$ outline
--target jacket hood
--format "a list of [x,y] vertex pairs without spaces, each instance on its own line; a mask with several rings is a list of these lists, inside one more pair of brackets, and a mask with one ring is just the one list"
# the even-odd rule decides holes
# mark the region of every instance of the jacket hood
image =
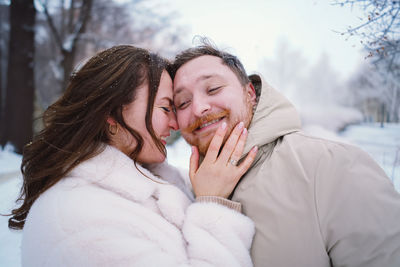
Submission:
[[301,130],[301,120],[294,106],[281,94],[264,81],[261,76],[257,74],[249,75],[250,79],[255,88],[257,97],[257,106],[248,130],[248,136],[243,156],[247,154],[253,146],[257,145],[259,147],[270,143],[274,141],[278,138],[289,133]]

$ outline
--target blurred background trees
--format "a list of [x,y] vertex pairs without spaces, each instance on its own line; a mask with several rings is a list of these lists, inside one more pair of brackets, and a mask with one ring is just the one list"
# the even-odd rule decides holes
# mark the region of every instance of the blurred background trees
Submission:
[[349,124],[362,121],[367,122],[380,122],[383,128],[385,122],[400,123],[400,1],[376,0],[337,0],[332,3],[349,9],[361,10],[361,16],[358,24],[351,25],[341,33],[346,40],[355,39],[361,43],[364,48],[364,62],[345,78],[330,64],[329,54],[321,54],[318,60],[311,64],[309,59],[299,49],[295,48],[286,39],[282,39],[277,43],[273,58],[264,58],[260,66],[260,71],[264,73],[266,79],[287,96],[298,107],[304,125],[317,123],[328,130],[339,131]]
[[[168,57],[174,55],[183,45],[183,40],[185,36],[185,28],[173,24],[177,14],[151,1],[137,0],[47,0],[25,1],[19,0],[5,1],[0,0],[0,87],[0,146],[10,142],[20,154],[24,144],[29,142],[33,133],[41,129],[41,121],[33,118],[38,118],[47,107],[58,98],[66,87],[73,68],[98,51],[119,44],[131,44],[144,47]],[[26,33],[26,36],[13,34],[18,30]],[[22,11],[29,8],[30,16]]]
[[[172,9],[173,2],[153,0],[34,0],[34,27],[23,21],[29,16],[19,16],[17,22],[12,23],[12,7],[23,1],[0,0],[0,145],[4,146],[8,142],[13,144],[19,153],[23,144],[28,143],[33,130],[37,132],[41,127],[39,119],[33,122],[32,118],[38,118],[46,108],[60,96],[66,85],[73,68],[98,51],[119,44],[131,44],[148,48],[169,58],[173,57],[175,53],[188,45],[183,40],[191,41],[188,31],[177,23],[178,13]],[[264,56],[269,50],[261,46],[256,54],[260,63],[258,67],[259,71],[265,75],[266,80],[281,91],[294,102],[302,115],[304,124],[316,121],[323,122],[325,127],[335,131],[342,129],[348,124],[363,121],[400,122],[400,98],[399,19],[400,1],[370,0],[330,0],[343,9],[355,9],[364,11],[358,24],[352,25],[341,32],[346,39],[356,39],[364,45],[365,60],[358,68],[344,75],[333,64],[332,50],[313,58],[306,56],[304,48],[293,45],[298,37],[290,40],[283,38],[277,42],[275,52],[268,58]],[[33,42],[11,34],[18,27],[27,34],[34,34],[34,51],[26,53]],[[218,15],[212,23],[205,19],[196,20],[196,24],[206,21],[214,28],[220,27],[224,31],[229,30],[218,24],[229,12],[221,14],[217,11]],[[18,56],[23,56],[27,61],[15,68]],[[250,51],[252,41],[263,35],[270,36],[261,32],[257,38],[253,34],[248,43]],[[275,27],[265,28],[265,33],[271,32]],[[243,36],[234,31],[231,35],[237,35],[244,41]],[[29,83],[30,75],[34,75],[34,83]],[[175,4],[175,8],[182,7],[183,3]],[[234,12],[232,19],[237,22],[237,17]],[[189,16],[187,8],[182,14]],[[251,9],[251,17],[257,14]],[[220,32],[221,38],[229,38]],[[293,28],[298,24],[296,20],[291,27]],[[210,29],[201,34],[210,34]],[[30,1],[24,1],[25,8]],[[247,58],[240,58],[245,64]],[[268,6],[270,1],[262,5]],[[282,23],[291,20],[285,19]]]
[[[8,142],[13,143],[19,153],[21,149],[32,137],[32,119],[33,107],[34,85],[34,55],[35,51],[34,46],[34,35],[35,17],[36,11],[34,7],[33,0],[13,0],[10,7],[9,14],[9,40],[8,53],[7,75],[0,75],[7,80],[2,83],[1,92],[0,119],[1,117],[0,128],[1,137],[0,140],[2,145]],[[2,71],[6,67],[2,64]],[[2,44],[3,51],[5,44]]]
[[[360,42],[364,45],[366,53],[366,58],[370,59],[371,67],[365,67],[360,71],[358,76],[352,79],[353,91],[356,95],[355,99],[357,106],[362,106],[363,112],[369,112],[372,117],[376,111],[383,126],[383,122],[400,122],[400,0],[341,0],[334,3],[349,8],[360,8],[364,11],[364,15],[360,20],[359,25],[352,25],[342,34],[349,38],[360,38]],[[363,89],[368,93],[362,94],[358,93]]]

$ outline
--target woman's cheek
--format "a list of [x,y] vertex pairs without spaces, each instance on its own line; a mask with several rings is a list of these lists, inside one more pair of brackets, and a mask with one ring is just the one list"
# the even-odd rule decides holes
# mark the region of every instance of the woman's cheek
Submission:
[[[164,129],[161,129],[164,123],[162,122],[165,121],[168,119],[163,112],[159,112],[158,110],[154,113],[153,114],[152,122],[153,124],[153,128],[156,134],[159,135],[162,131]],[[164,124],[167,125],[167,123]]]

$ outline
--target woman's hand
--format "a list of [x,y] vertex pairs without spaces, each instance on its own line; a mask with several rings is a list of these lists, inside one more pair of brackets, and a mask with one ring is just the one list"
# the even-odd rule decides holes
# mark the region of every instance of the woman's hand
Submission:
[[227,198],[232,192],[242,175],[248,170],[255,158],[257,151],[257,147],[252,148],[242,163],[238,167],[236,165],[242,154],[247,136],[247,129],[243,129],[243,121],[236,126],[227,140],[222,150],[218,156],[226,131],[226,124],[224,121],[217,131],[210,144],[205,157],[199,168],[199,153],[196,146],[192,146],[192,154],[190,160],[190,169],[189,173],[194,192],[196,196],[217,196]]

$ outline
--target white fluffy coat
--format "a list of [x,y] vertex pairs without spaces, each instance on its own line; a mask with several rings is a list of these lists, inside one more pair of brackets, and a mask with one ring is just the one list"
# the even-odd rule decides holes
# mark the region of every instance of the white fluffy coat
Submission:
[[[93,158],[82,163],[75,168],[64,178],[40,196],[33,205],[27,218],[23,232],[22,251],[22,266],[189,266],[252,266],[249,252],[254,232],[253,222],[243,215],[224,206],[214,203],[192,203],[193,197],[176,170],[163,163],[153,170],[164,178],[161,180],[144,168],[138,165],[136,169],[131,159],[113,147],[107,146],[103,152]],[[139,170],[150,178],[146,178]]]

